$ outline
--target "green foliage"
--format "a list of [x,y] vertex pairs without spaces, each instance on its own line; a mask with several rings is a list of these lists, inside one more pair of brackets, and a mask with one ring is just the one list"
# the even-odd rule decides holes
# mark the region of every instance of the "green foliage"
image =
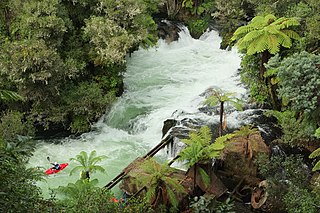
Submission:
[[189,135],[189,139],[184,139],[183,142],[188,145],[179,153],[178,161],[187,161],[187,167],[190,168],[195,166],[195,170],[199,169],[200,176],[205,185],[210,185],[210,178],[206,172],[203,168],[197,166],[199,162],[205,162],[218,157],[224,148],[226,141],[234,136],[233,134],[228,134],[217,138],[214,143],[211,143],[212,137],[211,131],[208,126],[202,126],[198,132],[191,132]]
[[268,186],[267,190],[269,194],[269,199],[274,199],[280,202],[280,206],[284,207],[288,212],[317,212],[317,205],[319,205],[319,200],[317,196],[315,196],[309,187],[308,174],[308,169],[304,164],[301,156],[274,156],[269,159],[265,156],[260,156],[257,162],[259,166],[259,171],[261,175],[266,178],[268,182]]
[[246,50],[247,55],[252,55],[257,53],[261,53],[267,51],[272,54],[277,54],[280,50],[280,45],[286,48],[290,48],[292,45],[291,39],[298,40],[300,37],[295,31],[287,29],[293,26],[298,26],[299,24],[298,20],[294,18],[286,18],[284,17],[277,19],[274,15],[270,14],[264,17],[262,16],[257,16],[252,19],[248,25],[240,27],[234,32],[232,39],[233,41],[237,40],[237,47],[241,50]]
[[37,209],[42,205],[42,201],[40,188],[35,185],[34,182],[40,180],[43,175],[43,171],[41,171],[36,168],[27,168],[26,165],[29,156],[32,154],[31,151],[33,147],[31,143],[24,143],[20,141],[13,142],[9,142],[5,141],[0,138],[0,174],[1,178],[0,185],[0,211],[3,212],[13,213],[16,212],[37,212]]
[[264,14],[270,13],[274,14],[278,16],[282,16],[286,15],[286,12],[293,8],[300,0],[283,0],[279,1],[275,0],[266,0],[262,2],[261,2],[254,0],[247,0],[249,3],[253,5],[253,8],[255,8],[256,13],[262,15],[266,15]]
[[1,88],[0,93],[0,102],[3,101],[3,102],[16,101],[22,101],[25,99],[22,96],[15,92],[7,90],[2,90]]
[[224,201],[226,202],[220,202],[211,197],[207,197],[202,196],[198,197],[195,197],[193,202],[192,200],[190,206],[191,207],[194,213],[209,213],[213,212],[218,213],[235,213],[235,211],[233,211],[234,207],[234,202],[232,199],[228,198]]
[[224,142],[229,139],[233,137],[233,134],[228,134],[217,138],[215,142],[211,144],[212,136],[209,127],[205,126],[202,126],[198,132],[191,132],[189,135],[189,139],[185,139],[182,141],[188,145],[188,146],[182,150],[179,154],[180,158],[177,160],[181,161],[185,160],[187,161],[187,165],[189,168],[191,167],[200,161],[205,161],[218,157],[223,149],[224,149]]
[[[227,92],[223,91],[220,89],[211,89],[210,93],[211,93],[209,97],[205,100],[205,103],[209,104],[210,106],[214,106],[218,104],[219,102],[220,106],[220,117],[219,136],[223,135],[222,134],[222,130],[224,130],[225,129],[227,125],[225,116],[223,115],[225,114],[224,105],[226,103],[231,103],[231,105],[235,107],[237,110],[242,111],[242,107],[243,101],[242,101],[234,96],[236,93],[231,92]],[[224,122],[223,120],[224,117]]]
[[207,18],[203,18],[205,19],[191,19],[187,24],[191,34],[193,37],[198,38],[208,29],[209,25],[209,19]]
[[211,95],[206,99],[205,103],[209,104],[211,106],[215,106],[219,103],[231,103],[236,109],[241,111],[242,109],[242,104],[243,102],[239,99],[235,97],[236,93],[232,92],[226,92],[218,88],[216,89],[212,89],[211,91]]
[[[91,123],[97,121],[105,111],[108,106],[115,100],[115,95],[119,95],[122,88],[123,73],[125,69],[125,58],[126,54],[135,50],[140,46],[147,47],[155,44],[157,40],[156,31],[157,27],[152,18],[151,14],[157,11],[159,1],[141,0],[137,1],[129,0],[116,1],[104,0],[96,0],[92,1],[86,0],[30,0],[26,1],[18,0],[9,1],[5,0],[0,3],[0,34],[0,47],[2,51],[0,57],[0,65],[1,103],[4,98],[19,98],[13,93],[7,93],[8,89],[15,92],[26,100],[23,104],[19,102],[7,104],[7,102],[2,106],[4,111],[11,107],[28,113],[28,119],[35,123],[44,125],[38,127],[41,132],[57,126],[78,134],[89,130]],[[85,102],[78,101],[84,97]]]
[[79,201],[77,200],[83,200],[85,196],[86,197],[89,192],[93,191],[99,187],[95,187],[96,184],[97,186],[98,181],[97,179],[91,180],[83,179],[79,179],[81,180],[78,180],[74,183],[69,183],[65,186],[60,186],[56,189],[54,191],[59,194],[63,195],[65,200],[69,203],[69,202],[73,204],[70,205],[73,205]]
[[23,114],[19,112],[15,111],[8,111],[1,117],[0,122],[0,138],[1,138],[8,141],[13,140],[17,138],[17,135],[26,136],[32,136],[34,133],[34,129],[32,123],[27,122],[23,122],[24,118]]
[[[98,83],[93,83],[83,82],[78,85],[71,86],[70,89],[62,93],[63,94],[62,101],[65,103],[57,110],[61,111],[68,112],[73,115],[72,121],[70,126],[73,133],[82,133],[90,129],[91,123],[100,118],[105,111],[105,106],[106,106],[114,101],[115,97],[114,91],[109,88],[109,93],[104,92],[104,91]],[[53,109],[53,112],[58,111]],[[81,102],[77,101],[81,99]],[[60,115],[57,112],[56,115]]]
[[63,38],[64,33],[68,30],[67,29],[64,22],[68,20],[63,20],[59,15],[59,7],[58,7],[62,0],[32,0],[23,2],[20,13],[17,15],[16,22],[13,23],[12,31],[11,33],[15,35],[25,39],[29,39],[44,40],[50,46],[56,47],[60,46]]
[[86,27],[84,31],[85,35],[90,38],[90,42],[94,48],[90,54],[93,60],[95,65],[106,65],[116,63],[123,63],[125,59],[125,55],[136,41],[134,35],[129,34],[126,30],[118,25],[115,21],[107,19],[103,17],[91,17],[86,23]]
[[267,105],[269,100],[268,88],[260,78],[259,75],[259,60],[258,56],[254,55],[244,55],[242,58],[241,63],[240,78],[242,83],[247,87],[248,87],[250,94],[250,98],[252,101],[261,105]]
[[177,193],[181,194],[185,194],[186,192],[184,188],[181,184],[181,180],[178,178],[173,176],[174,170],[167,163],[161,164],[157,163],[152,157],[142,163],[140,167],[142,171],[131,172],[129,173],[132,177],[136,178],[135,180],[139,187],[147,186],[146,200],[151,204],[158,205],[166,199],[164,196],[166,194],[168,195],[168,199],[171,204],[174,208],[178,207]]
[[214,1],[210,0],[199,1],[187,0],[183,0],[182,3],[182,7],[186,9],[192,13],[190,14],[197,15],[201,15],[210,13],[213,10],[214,6]]
[[[310,154],[309,158],[316,158],[320,156],[320,146],[319,148],[315,150]],[[312,170],[313,171],[315,171],[320,170],[320,159],[314,166]],[[320,129],[319,127],[318,131]]]
[[228,198],[227,198],[225,202],[218,202],[216,209],[215,207],[215,212],[218,213],[235,213],[235,211],[233,211],[234,207],[234,201],[232,199]]
[[320,138],[320,128],[318,128],[315,133],[315,136],[318,138]]
[[70,175],[77,171],[80,171],[81,173],[80,179],[82,180],[91,178],[90,177],[90,174],[97,171],[104,172],[105,172],[105,169],[97,164],[107,158],[107,156],[101,155],[102,156],[97,156],[97,154],[95,150],[93,150],[88,157],[88,155],[85,151],[81,151],[75,158],[70,158],[70,160],[73,160],[78,162],[82,165],[79,165],[75,167],[70,171]]
[[292,56],[287,58],[283,60],[278,70],[278,75],[277,75],[280,79],[279,96],[284,98],[290,101],[290,108],[295,111],[299,112],[303,111],[307,112],[311,112],[316,110],[320,108],[320,81],[318,72],[319,68],[317,67],[320,62],[320,56],[312,54],[305,52],[297,53]]
[[291,187],[287,194],[284,197],[284,202],[285,202],[288,213],[315,213],[319,212],[319,207],[316,206],[320,203],[316,200],[319,198],[319,194],[318,196],[312,193],[310,193],[310,190],[302,188],[295,187]]
[[7,78],[1,79],[11,82],[16,82],[16,86],[20,95],[22,95],[28,100],[32,100],[41,101],[49,99],[49,96],[52,99],[58,95],[60,91],[58,89],[64,81],[63,77],[64,67],[63,62],[55,50],[48,47],[43,40],[24,40],[20,41],[7,43],[2,46],[3,51],[0,57],[0,62],[1,74]]
[[[97,10],[103,14],[103,16],[91,16],[86,22],[86,26],[84,29],[84,34],[89,40],[93,47],[90,53],[91,57],[96,65],[100,65],[104,66],[109,64],[118,63],[123,63],[125,60],[125,56],[131,48],[143,43],[147,46],[154,45],[157,39],[155,35],[156,25],[149,13],[152,11],[151,7],[147,7],[146,3],[142,0],[123,0],[119,1],[103,0]],[[119,8],[116,10],[113,8]]]
[[315,129],[315,128],[314,124],[309,121],[309,120],[302,117],[297,117],[295,112],[291,111],[286,111],[282,112],[276,111],[268,111],[264,114],[267,116],[273,116],[277,119],[278,123],[282,129],[283,135],[281,138],[282,142],[287,143],[292,146],[301,146],[305,145],[306,142],[312,140]]
[[115,196],[108,190],[95,187],[98,181],[95,179],[91,181],[87,180],[79,180],[75,183],[70,183],[66,186],[61,186],[54,191],[65,196],[64,200],[61,203],[61,210],[64,212],[70,212],[74,213],[79,212],[88,212],[92,213],[97,212],[118,212],[119,204],[113,202],[111,198]]

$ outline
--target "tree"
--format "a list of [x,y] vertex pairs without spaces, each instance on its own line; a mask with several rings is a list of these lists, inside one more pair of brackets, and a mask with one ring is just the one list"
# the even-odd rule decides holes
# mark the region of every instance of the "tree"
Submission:
[[[297,112],[316,112],[320,110],[320,89],[319,72],[320,56],[313,54],[305,52],[297,53],[283,60],[278,68],[277,76],[279,79],[279,96],[284,99],[288,106],[293,110]],[[318,118],[318,120],[320,126],[320,121]],[[315,118],[319,116],[315,116]]]
[[253,128],[249,125],[247,125],[245,126],[240,127],[240,129],[233,132],[233,133],[235,137],[239,136],[246,139],[245,144],[245,155],[251,160],[253,157],[254,151],[258,151],[258,145],[255,139],[250,138],[251,135],[259,133],[259,131],[257,128]]
[[155,44],[157,40],[157,36],[155,34],[157,27],[150,14],[156,10],[152,5],[156,4],[159,1],[151,2],[150,1],[148,6],[144,0],[121,0],[117,1],[109,0],[102,0],[98,9],[98,11],[102,16],[96,16],[92,15],[86,22],[86,25],[84,29],[84,33],[86,37],[92,45],[90,52],[90,55],[95,65],[105,66],[116,63],[120,64],[125,62],[125,55],[133,49],[131,48],[136,48],[140,45],[147,47]]
[[183,194],[187,192],[181,184],[181,180],[173,176],[174,172],[174,169],[170,167],[167,163],[160,164],[156,162],[152,157],[142,163],[140,167],[141,170],[134,172],[130,172],[130,175],[135,178],[137,183],[141,186],[146,186],[147,188],[146,197],[149,202],[155,207],[163,203],[168,199],[172,206],[176,208],[178,207],[177,193]]
[[210,178],[206,172],[201,168],[197,166],[199,162],[207,161],[218,157],[224,148],[225,147],[224,142],[234,136],[233,134],[228,134],[217,138],[214,143],[211,143],[212,137],[211,132],[208,126],[202,126],[198,132],[191,132],[188,139],[182,141],[187,144],[187,147],[182,150],[179,154],[178,161],[187,161],[187,167],[192,168],[193,166],[194,172],[194,190],[196,186],[196,172],[198,168],[201,177],[206,186],[210,183]]
[[239,98],[234,97],[235,93],[229,92],[225,92],[220,89],[212,89],[211,91],[211,95],[206,99],[205,103],[207,103],[211,106],[214,106],[220,103],[220,119],[219,136],[223,135],[222,134],[223,129],[225,129],[223,124],[224,112],[224,104],[226,103],[230,103],[239,110],[242,110],[241,104],[242,104],[241,100],[237,99]]
[[1,178],[0,185],[0,212],[39,212],[37,208],[40,207],[43,200],[41,197],[41,189],[33,183],[42,179],[44,172],[36,168],[27,168],[27,163],[31,155],[34,148],[34,143],[28,143],[25,141],[18,141],[11,138],[11,142],[4,140],[0,135],[0,174]]
[[267,63],[272,54],[273,55],[279,52],[281,46],[289,49],[292,45],[292,39],[297,40],[301,37],[294,31],[288,28],[300,25],[298,20],[295,18],[288,18],[282,17],[277,19],[274,15],[270,14],[264,17],[262,16],[256,16],[250,21],[248,25],[239,27],[234,33],[234,34],[230,40],[234,41],[238,40],[236,44],[239,50],[244,50],[246,54],[251,55],[261,53],[260,74],[261,79],[263,79],[265,70],[264,63]]
[[95,165],[99,162],[107,158],[108,157],[104,155],[100,156],[97,156],[96,151],[94,150],[90,153],[89,157],[85,151],[81,151],[75,158],[70,158],[70,160],[73,160],[78,162],[82,165],[79,165],[75,167],[70,171],[70,175],[77,171],[80,171],[80,179],[84,180],[85,179],[90,179],[90,175],[96,171],[105,172],[105,169],[102,167],[98,165]]

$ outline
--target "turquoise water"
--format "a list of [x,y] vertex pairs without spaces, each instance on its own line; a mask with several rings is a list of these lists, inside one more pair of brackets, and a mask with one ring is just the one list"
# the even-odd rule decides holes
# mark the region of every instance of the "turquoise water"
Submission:
[[[70,162],[70,158],[74,157],[82,151],[90,152],[95,149],[98,155],[105,155],[109,158],[99,164],[106,169],[107,174],[95,173],[91,177],[99,179],[99,186],[104,186],[111,180],[136,157],[141,156],[161,141],[163,121],[169,118],[177,118],[176,111],[191,113],[209,120],[219,119],[198,113],[198,107],[202,105],[203,97],[198,96],[209,87],[214,86],[233,92],[244,93],[244,89],[238,85],[239,79],[234,76],[240,64],[239,55],[234,51],[219,50],[220,40],[217,32],[212,31],[204,34],[200,39],[196,40],[191,38],[187,30],[181,32],[179,41],[168,44],[159,39],[157,47],[147,50],[142,49],[133,53],[131,57],[127,59],[128,63],[128,68],[125,78],[125,86],[126,90],[122,97],[115,103],[109,114],[103,116],[94,126],[94,131],[87,133],[76,139],[67,138],[50,143],[46,142],[40,142],[34,155],[30,160],[31,165],[47,168],[51,166],[47,160],[47,156],[60,163],[69,162],[69,166],[58,174],[49,176],[43,181],[37,183],[42,189],[45,197],[49,197],[50,188],[55,188],[73,183],[78,179],[79,175],[68,176],[70,171],[77,163]],[[115,186],[114,193],[119,194],[119,189]],[[165,158],[165,153],[160,153],[159,158]]]

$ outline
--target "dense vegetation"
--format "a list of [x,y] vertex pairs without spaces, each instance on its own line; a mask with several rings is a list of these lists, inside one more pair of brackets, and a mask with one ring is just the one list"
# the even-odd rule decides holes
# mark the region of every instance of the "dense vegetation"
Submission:
[[[14,1],[2,1],[0,5],[0,45],[1,49],[0,64],[1,76],[0,74],[1,89],[15,91],[24,98],[24,102],[6,103],[1,103],[1,118],[5,115],[9,117],[21,112],[21,119],[34,124],[38,134],[48,129],[58,132],[69,131],[73,133],[81,133],[89,130],[91,124],[97,120],[105,111],[106,107],[112,103],[117,95],[121,95],[123,89],[122,80],[125,69],[125,57],[128,52],[132,51],[139,45],[146,47],[154,44],[157,39],[155,33],[156,25],[151,16],[156,9],[157,2],[151,3],[147,1],[120,1],[116,2],[105,0],[99,1],[39,0],[22,1],[16,0]],[[118,7],[122,9],[113,10]]]
[[[126,55],[141,47],[147,48],[155,44],[158,38],[155,17],[157,13],[165,13],[165,17],[171,20],[181,21],[188,25],[192,35],[197,38],[212,24],[218,29],[223,39],[220,48],[229,48],[236,45],[241,52],[242,58],[240,73],[241,80],[250,93],[250,100],[260,107],[269,109],[267,114],[276,118],[282,131],[282,137],[277,139],[276,143],[284,144],[295,150],[305,150],[307,154],[303,156],[292,155],[281,158],[269,158],[262,155],[257,162],[260,174],[271,183],[270,196],[279,201],[285,212],[319,212],[319,178],[310,183],[312,167],[314,172],[320,169],[319,157],[320,133],[320,0],[267,0],[262,2],[257,0],[154,0],[1,0],[0,5],[0,167],[1,174],[0,203],[0,212],[42,212],[46,211],[75,212],[148,212],[153,210],[146,202],[151,200],[150,191],[147,201],[132,204],[129,209],[110,201],[113,195],[108,191],[95,187],[96,179],[89,178],[94,169],[104,170],[98,166],[86,164],[83,159],[88,158],[87,153],[81,153],[74,159],[84,163],[76,169],[82,170],[81,179],[75,183],[59,189],[71,200],[70,205],[65,206],[54,199],[44,200],[39,189],[33,183],[43,177],[37,169],[25,167],[35,147],[31,137],[67,133],[79,134],[90,130],[91,124],[96,121],[123,91],[123,75],[126,70]],[[217,205],[215,211],[228,213],[230,205],[229,200],[224,207]],[[191,147],[194,152],[207,149],[201,147],[197,141]],[[171,194],[171,201],[175,212],[178,205]],[[314,160],[307,163],[304,158],[310,155]],[[158,179],[162,181],[166,177],[163,173]],[[195,203],[197,210],[202,208],[199,203]],[[220,133],[223,128],[221,115]],[[187,156],[188,148],[181,156]],[[189,166],[197,166],[197,160]],[[218,99],[215,103],[228,101]],[[155,169],[163,168],[153,164]],[[158,184],[152,187],[157,191]],[[199,157],[199,152],[193,154]],[[287,182],[283,182],[284,175]]]

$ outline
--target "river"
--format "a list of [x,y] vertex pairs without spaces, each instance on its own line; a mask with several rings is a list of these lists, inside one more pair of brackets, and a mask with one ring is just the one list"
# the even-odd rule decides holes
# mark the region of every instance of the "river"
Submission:
[[[55,175],[48,176],[45,180],[37,183],[42,189],[44,197],[49,197],[50,189],[73,183],[79,178],[79,174],[69,176],[70,170],[78,164],[68,160],[83,151],[90,152],[95,149],[98,155],[107,155],[107,159],[100,163],[106,170],[107,174],[95,173],[91,177],[99,179],[99,186],[104,186],[134,159],[145,154],[150,149],[161,141],[163,121],[169,118],[178,117],[177,112],[201,116],[205,119],[218,119],[218,117],[207,116],[199,112],[198,107],[203,103],[203,97],[198,96],[211,86],[242,94],[246,92],[239,84],[239,78],[235,76],[236,72],[240,65],[240,58],[236,50],[228,51],[218,49],[221,40],[216,31],[207,32],[199,39],[192,39],[187,29],[179,33],[179,40],[168,44],[163,40],[158,41],[157,47],[146,50],[141,48],[126,59],[128,63],[124,81],[125,85],[125,92],[116,102],[109,113],[103,116],[94,126],[92,131],[77,138],[68,138],[52,141],[43,141],[38,144],[34,155],[30,160],[30,165],[47,168],[51,166],[47,160],[47,157],[60,163],[69,162],[70,164],[66,169]],[[116,186],[113,192],[120,193]],[[159,157],[166,158],[164,152]]]

